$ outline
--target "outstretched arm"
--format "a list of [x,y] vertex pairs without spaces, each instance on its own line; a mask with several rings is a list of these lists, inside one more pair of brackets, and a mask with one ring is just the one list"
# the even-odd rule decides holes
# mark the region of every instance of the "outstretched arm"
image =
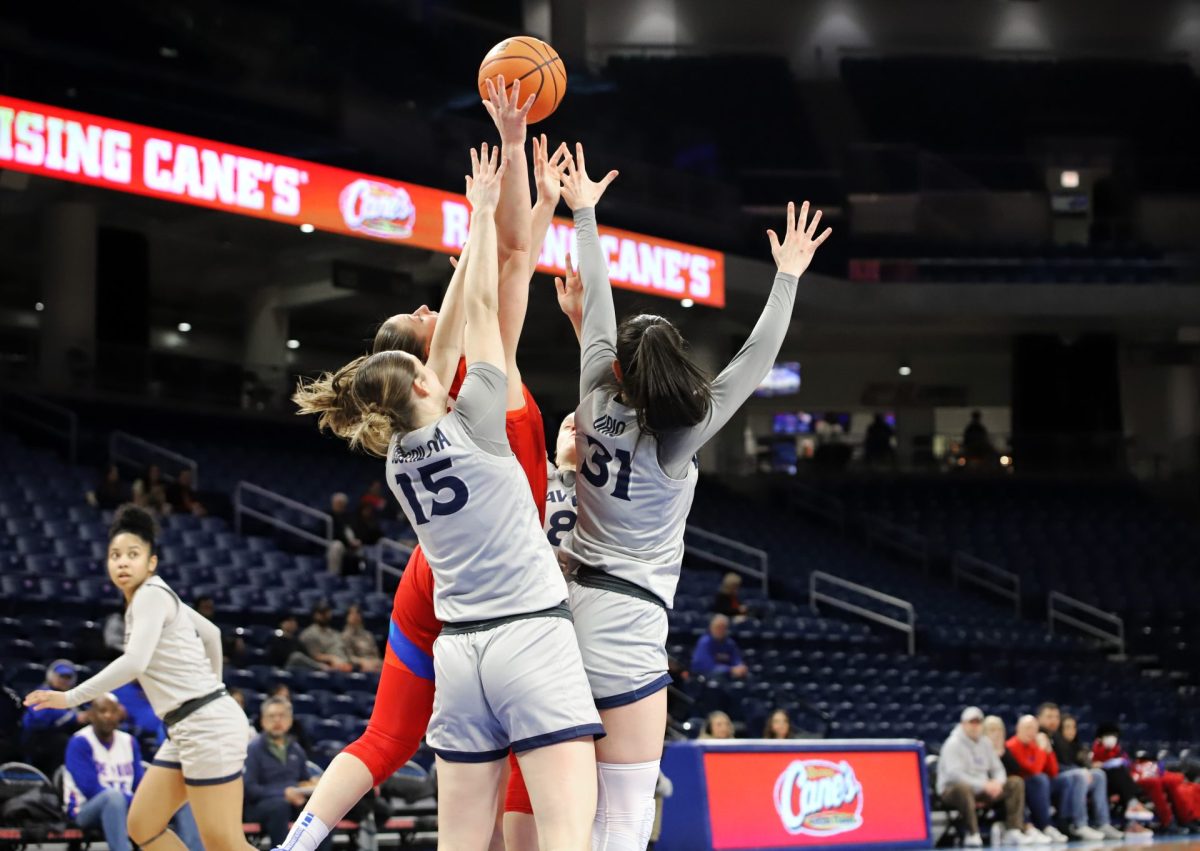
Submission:
[[791,320],[798,280],[807,268],[816,250],[832,232],[829,227],[817,237],[817,230],[822,214],[819,210],[808,224],[809,202],[804,202],[797,222],[793,203],[788,204],[788,219],[784,242],[780,243],[774,231],[768,231],[773,256],[777,264],[777,272],[767,303],[748,340],[712,384],[712,404],[708,418],[694,427],[661,435],[659,441],[659,458],[664,470],[672,477],[682,478],[693,456],[732,416],[767,375],[781,347]]
[[577,143],[575,159],[568,160],[563,178],[562,195],[574,213],[580,272],[583,283],[583,305],[582,312],[580,394],[582,398],[607,381],[612,374],[612,363],[616,356],[616,318],[607,266],[600,244],[594,208],[611,182],[619,175],[611,170],[600,182],[593,182],[587,177],[583,146]]
[[535,136],[532,141],[533,147],[534,181],[537,188],[538,197],[533,209],[529,261],[529,275],[531,279],[536,271],[546,236],[553,221],[553,217],[561,196],[561,184],[562,172],[569,158],[569,151],[565,142],[561,144],[550,157],[547,137],[543,134],[539,137]]
[[463,333],[466,318],[463,295],[463,281],[468,269],[472,234],[469,230],[467,240],[457,261],[440,309],[438,320],[430,344],[427,364],[437,375],[443,386],[449,387],[453,381],[463,349]]
[[569,251],[566,256],[566,279],[556,276],[554,280],[559,306],[571,323],[578,342],[582,342],[583,285],[579,270],[573,266],[571,255]]
[[503,371],[507,363],[499,326],[499,302],[497,289],[498,263],[495,217],[506,163],[500,161],[500,150],[494,149],[488,158],[485,145],[482,158],[473,148],[471,152],[473,175],[467,179],[467,196],[473,208],[470,225],[474,251],[465,280],[464,297],[467,327],[464,337],[466,359],[469,365],[480,362],[490,364]]

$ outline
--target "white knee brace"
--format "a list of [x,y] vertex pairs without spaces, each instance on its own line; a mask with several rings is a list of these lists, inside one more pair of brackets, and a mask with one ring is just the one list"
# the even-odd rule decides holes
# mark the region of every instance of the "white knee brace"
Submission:
[[593,825],[593,851],[644,851],[650,838],[655,814],[654,794],[659,774],[659,760],[651,762],[632,764],[598,763],[598,789],[596,818]]

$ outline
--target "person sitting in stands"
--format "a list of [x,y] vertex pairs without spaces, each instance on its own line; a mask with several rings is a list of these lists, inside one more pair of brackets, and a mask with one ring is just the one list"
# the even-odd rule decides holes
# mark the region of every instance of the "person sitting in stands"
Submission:
[[1010,844],[1026,844],[1023,834],[1024,788],[1019,778],[1007,776],[1004,768],[990,741],[982,736],[984,715],[980,707],[970,706],[962,711],[959,724],[945,741],[940,752],[937,773],[937,792],[946,806],[958,812],[965,823],[964,847],[982,847],[976,802],[1003,803],[1007,829],[1004,840]]
[[788,714],[783,708],[778,708],[771,713],[765,725],[763,735],[763,739],[793,739],[797,738]]
[[699,737],[704,740],[713,739],[735,739],[734,725],[729,715],[722,711],[713,711],[707,717],[705,725]]
[[693,674],[711,677],[729,677],[737,679],[745,678],[748,673],[748,668],[742,659],[739,648],[730,636],[730,625],[728,617],[718,614],[711,619],[708,633],[699,640],[693,653],[690,669]]
[[742,579],[737,573],[729,572],[723,577],[720,587],[715,597],[712,609],[714,613],[727,616],[737,622],[746,618],[749,614],[749,608],[740,602],[738,595],[742,584]]
[[374,636],[365,629],[361,609],[356,603],[348,607],[342,637],[344,646],[351,662],[363,672],[374,673],[380,671],[382,664],[382,658]]

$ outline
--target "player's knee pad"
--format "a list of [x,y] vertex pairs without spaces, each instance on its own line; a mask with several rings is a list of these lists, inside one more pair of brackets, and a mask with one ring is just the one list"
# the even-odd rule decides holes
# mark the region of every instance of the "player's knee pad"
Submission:
[[643,851],[648,843],[653,826],[655,811],[654,794],[659,773],[659,760],[651,762],[632,764],[598,763],[597,813],[593,828],[593,851]]

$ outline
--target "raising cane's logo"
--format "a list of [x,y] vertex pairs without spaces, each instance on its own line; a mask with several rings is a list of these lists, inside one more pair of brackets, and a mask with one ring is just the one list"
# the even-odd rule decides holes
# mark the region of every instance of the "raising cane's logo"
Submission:
[[814,759],[792,761],[777,779],[774,795],[776,809],[784,827],[790,835],[827,836],[853,831],[863,825],[861,814],[863,805],[862,788],[850,765],[845,760],[838,763]]
[[369,235],[389,239],[403,239],[412,235],[417,211],[408,192],[402,188],[378,181],[359,179],[347,185],[340,193],[339,205],[344,221],[349,228]]

